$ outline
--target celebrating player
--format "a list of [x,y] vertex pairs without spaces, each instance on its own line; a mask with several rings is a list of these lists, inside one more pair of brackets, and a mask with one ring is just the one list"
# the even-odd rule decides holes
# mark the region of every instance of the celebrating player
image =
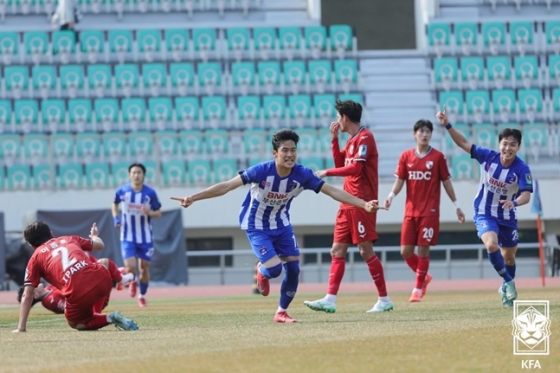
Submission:
[[84,251],[100,250],[104,248],[103,242],[98,236],[96,224],[91,227],[90,240],[76,236],[63,236],[54,238],[48,225],[41,221],[37,221],[25,228],[24,238],[33,247],[34,252],[28,263],[24,283],[25,288],[22,296],[18,328],[13,332],[25,332],[29,313],[32,305],[34,292],[42,277],[60,291],[66,300],[65,317],[70,327],[80,330],[96,330],[113,323],[122,330],[138,330],[137,325],[117,311],[107,315],[94,312],[98,307],[102,307],[108,300],[112,286],[112,281],[109,272],[100,264],[92,260]]
[[272,143],[274,160],[258,164],[247,169],[231,180],[216,184],[203,191],[184,198],[172,197],[172,199],[180,201],[183,207],[187,207],[200,200],[221,196],[243,185],[250,184],[252,185],[242,206],[239,218],[241,229],[245,230],[253,250],[259,261],[257,268],[257,287],[262,296],[267,296],[270,290],[269,279],[280,276],[283,266],[285,273],[281,286],[279,306],[273,320],[279,323],[292,323],[297,321],[287,314],[287,308],[295,296],[298,286],[300,269],[299,264],[299,250],[290,221],[289,210],[292,200],[304,190],[312,190],[316,193],[321,192],[338,201],[372,212],[378,209],[377,201],[364,201],[326,183],[314,174],[313,171],[296,163],[299,136],[293,130],[280,130],[273,136]]
[[[390,208],[393,198],[399,193],[406,181],[406,202],[405,215],[401,232],[401,254],[408,265],[416,274],[416,281],[409,302],[419,302],[426,292],[427,286],[433,277],[428,273],[429,265],[429,247],[437,244],[439,232],[439,211],[441,195],[441,182],[447,194],[455,206],[458,220],[463,224],[465,217],[457,203],[457,199],[450,179],[450,175],[445,157],[442,153],[430,146],[430,142],[433,131],[433,124],[428,120],[423,119],[416,122],[413,128],[417,148],[407,150],[401,154],[395,174],[397,178],[388,197],[385,202],[385,207]],[[418,246],[418,255],[415,254],[415,246]]]
[[[343,189],[352,195],[365,200],[378,200],[378,152],[373,134],[360,124],[362,109],[361,105],[353,101],[338,102],[335,107],[337,111],[337,122],[331,123],[330,128],[332,136],[332,152],[336,168],[318,171],[320,177],[334,176],[345,177]],[[376,229],[376,214],[367,214],[362,210],[350,205],[342,203],[336,217],[333,244],[331,251],[331,263],[327,295],[323,298],[315,301],[305,301],[304,304],[312,310],[332,313],[336,312],[336,298],[345,270],[345,258],[350,244],[356,244],[367,265],[368,269],[377,288],[379,299],[368,312],[385,312],[393,309],[393,304],[387,293],[382,264],[373,249],[373,243],[379,238]],[[338,131],[347,132],[351,136],[343,150],[339,150]]]
[[522,135],[520,131],[516,129],[504,128],[499,135],[499,152],[475,145],[465,138],[459,131],[455,130],[449,122],[444,108],[444,112],[438,112],[437,117],[442,125],[447,129],[455,144],[467,152],[480,163],[481,180],[479,190],[474,201],[474,220],[478,233],[488,252],[489,261],[504,281],[500,289],[503,307],[512,307],[517,295],[514,279],[516,270],[515,259],[518,242],[518,229],[516,208],[529,203],[533,189],[531,172],[528,166],[516,155],[521,145]]
[[[154,253],[154,244],[152,224],[152,218],[158,218],[162,217],[161,206],[155,191],[144,184],[146,169],[144,165],[139,163],[134,163],[128,167],[130,182],[117,189],[112,207],[112,211],[115,227],[121,231],[121,249],[126,272],[136,274],[137,266],[137,257],[140,270],[140,293],[138,297],[138,303],[141,308],[147,306],[145,297],[148,288],[150,277],[149,269],[151,260]],[[129,288],[131,297],[135,297],[137,292],[137,282],[132,282]],[[122,203],[122,222],[118,216],[120,203]]]

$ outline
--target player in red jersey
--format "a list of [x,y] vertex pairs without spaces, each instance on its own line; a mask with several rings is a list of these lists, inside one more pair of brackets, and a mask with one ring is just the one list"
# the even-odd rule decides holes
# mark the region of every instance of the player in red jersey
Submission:
[[[409,302],[419,302],[426,292],[427,286],[433,277],[428,273],[429,265],[429,247],[437,244],[439,233],[439,215],[442,183],[447,194],[456,207],[457,218],[461,223],[465,222],[465,217],[457,202],[445,156],[439,151],[430,146],[433,129],[433,124],[428,120],[418,120],[413,127],[416,144],[415,148],[404,151],[400,157],[395,174],[397,178],[385,203],[386,208],[390,207],[393,199],[401,190],[406,181],[406,193],[407,191],[405,215],[401,232],[401,254],[408,265],[416,274],[416,281]],[[418,246],[418,255],[415,254],[415,246]]]
[[[338,101],[335,107],[337,111],[337,122],[331,123],[330,128],[332,136],[332,152],[336,168],[318,171],[318,177],[329,177],[333,176],[344,177],[343,189],[352,195],[365,200],[377,200],[378,194],[378,152],[373,134],[360,124],[362,107],[359,103],[352,101]],[[367,265],[378,292],[379,298],[373,307],[368,312],[385,312],[393,309],[393,304],[387,293],[382,264],[373,249],[373,243],[379,238],[376,229],[376,214],[367,214],[356,208],[345,204],[341,204],[335,223],[333,245],[331,251],[331,263],[327,295],[323,298],[315,301],[305,301],[304,304],[313,310],[331,313],[336,312],[336,298],[345,270],[345,258],[350,244],[356,244]],[[338,136],[339,130],[347,133],[351,136],[345,147],[341,151]]]
[[32,303],[34,290],[39,284],[41,277],[60,291],[66,299],[65,316],[70,327],[80,330],[95,330],[114,323],[121,330],[138,330],[137,326],[132,320],[128,320],[117,311],[107,315],[94,312],[94,310],[106,303],[109,298],[112,286],[112,282],[110,274],[99,262],[93,261],[85,251],[100,250],[104,248],[103,241],[99,238],[96,223],[91,227],[90,240],[76,236],[65,236],[54,238],[48,225],[41,221],[37,221],[25,228],[24,238],[33,247],[34,252],[28,263],[24,283],[25,288],[21,303],[18,327],[14,332],[25,332],[28,318]]

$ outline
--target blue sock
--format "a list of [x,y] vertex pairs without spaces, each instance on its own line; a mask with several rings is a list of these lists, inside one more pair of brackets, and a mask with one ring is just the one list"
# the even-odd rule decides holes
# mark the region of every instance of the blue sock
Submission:
[[279,306],[284,309],[287,309],[294,298],[297,291],[299,280],[300,267],[299,266],[299,261],[291,261],[284,264],[285,274],[283,280],[281,284]]
[[512,265],[511,266],[506,264],[505,266],[508,273],[513,280],[515,277],[516,269],[516,265],[515,263]]
[[147,292],[147,288],[148,290],[149,283],[145,283],[141,282],[139,283],[140,287],[140,293],[141,295],[145,295]]
[[503,278],[504,282],[508,282],[512,280],[512,278],[506,269],[505,263],[502,255],[500,251],[501,250],[496,250],[496,251],[492,253],[488,253],[488,257],[490,262],[493,266],[498,274]]
[[268,279],[279,277],[282,271],[282,265],[283,264],[279,263],[275,266],[270,268],[267,268],[261,265],[259,270],[262,275]]

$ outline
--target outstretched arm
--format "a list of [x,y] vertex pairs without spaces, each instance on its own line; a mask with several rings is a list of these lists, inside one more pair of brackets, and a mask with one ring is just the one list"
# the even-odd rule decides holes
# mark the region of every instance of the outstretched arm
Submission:
[[33,295],[35,287],[30,285],[25,286],[25,287],[21,302],[19,320],[17,329],[12,332],[26,332],[26,327],[27,321],[31,307],[32,307]]
[[377,205],[378,201],[371,201],[367,202],[356,197],[341,189],[335,187],[325,182],[321,188],[321,192],[329,196],[335,200],[339,202],[343,203],[357,207],[362,208],[369,212],[374,212],[382,208]]
[[473,144],[462,134],[458,131],[453,128],[449,122],[445,110],[445,106],[443,112],[437,112],[436,116],[440,122],[440,124],[446,128],[454,143],[466,152],[470,154],[471,150]]
[[239,175],[230,180],[215,184],[206,189],[202,191],[189,196],[183,198],[177,197],[171,197],[172,200],[180,201],[182,206],[186,208],[193,204],[196,201],[218,197],[224,195],[229,192],[238,188],[243,185],[243,180]]
[[104,249],[104,243],[100,237],[98,235],[98,229],[96,223],[93,223],[93,224],[90,230],[90,238],[92,242],[93,249],[91,250],[95,251],[102,250]]

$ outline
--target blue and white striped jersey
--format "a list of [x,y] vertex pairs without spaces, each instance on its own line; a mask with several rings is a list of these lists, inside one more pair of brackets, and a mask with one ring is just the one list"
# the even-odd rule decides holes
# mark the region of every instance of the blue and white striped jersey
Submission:
[[517,217],[516,210],[503,209],[500,200],[513,200],[517,198],[521,192],[526,191],[533,192],[533,185],[531,173],[529,168],[518,156],[508,168],[504,168],[501,163],[499,153],[489,149],[475,145],[471,147],[471,157],[477,160],[481,165],[480,169],[481,177],[479,190],[474,201],[474,206],[475,216],[491,216],[497,218],[502,224],[509,225],[517,225]]
[[121,209],[121,241],[132,242],[138,244],[147,244],[153,242],[152,219],[141,211],[143,205],[154,211],[160,210],[161,206],[156,193],[152,188],[144,185],[141,191],[136,192],[130,183],[118,188],[115,195],[114,203],[118,204],[122,202]]
[[283,178],[278,176],[274,160],[260,163],[240,172],[241,177],[244,184],[251,184],[250,190],[242,205],[239,217],[241,229],[248,230],[262,230],[267,231],[284,228],[291,225],[289,211],[292,200],[304,190],[308,189],[319,193],[324,183],[312,170],[298,164],[294,166],[289,176]]

